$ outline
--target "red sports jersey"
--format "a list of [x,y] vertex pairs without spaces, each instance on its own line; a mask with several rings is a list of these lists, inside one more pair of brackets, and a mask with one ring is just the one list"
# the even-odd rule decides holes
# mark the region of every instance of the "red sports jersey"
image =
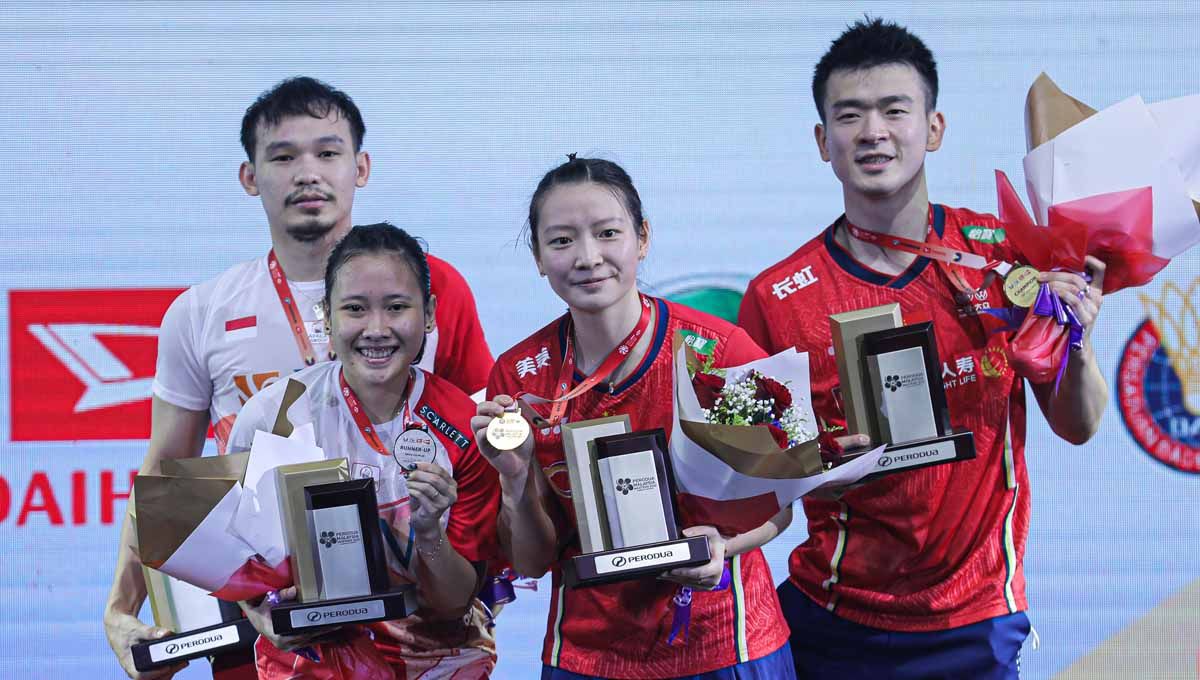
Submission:
[[[952,425],[974,431],[977,459],[903,472],[877,480],[845,494],[840,501],[804,499],[810,538],[792,552],[789,563],[791,580],[810,598],[842,617],[868,626],[899,631],[928,631],[955,627],[1026,609],[1022,564],[1030,512],[1027,471],[1024,463],[1025,409],[1023,385],[1006,362],[1002,337],[989,335],[978,315],[960,310],[954,299],[955,290],[938,263],[918,257],[904,273],[892,278],[864,267],[833,239],[835,225],[753,280],[741,306],[739,323],[768,353],[794,346],[810,354],[814,410],[825,422],[845,423],[831,392],[838,382],[829,321],[829,315],[894,302],[899,303],[905,324],[933,320]],[[932,226],[948,246],[1011,262],[1013,257],[1006,243],[991,244],[999,224],[995,217],[934,205]],[[999,281],[973,299],[975,308],[1004,305]],[[983,273],[960,267],[970,286],[982,287]]]
[[[787,628],[776,598],[769,569],[759,549],[731,558],[732,587],[723,591],[694,593],[689,640],[668,645],[676,584],[650,578],[576,590],[564,588],[560,567],[553,568],[554,587],[543,654],[543,663],[577,673],[614,678],[665,678],[701,673],[766,656],[787,642]],[[633,374],[617,386],[601,385],[570,402],[566,420],[575,421],[627,413],[633,430],[663,428],[670,436],[673,404],[671,338],[683,329],[716,341],[714,356],[717,366],[737,365],[763,356],[761,350],[739,329],[720,319],[663,300],[655,300],[657,318],[649,352]],[[525,392],[551,398],[564,355],[567,316],[561,317],[504,353],[496,363],[489,382],[489,395]],[[535,454],[558,500],[553,513],[561,537],[574,531],[575,522],[569,477],[564,459],[560,428],[535,430]],[[577,535],[564,550],[564,558],[580,553]],[[679,516],[680,528],[693,525],[686,516]]]
[[474,297],[464,277],[450,264],[432,255],[426,255],[430,270],[431,292],[437,296],[436,327],[426,344],[436,343],[433,363],[422,362],[422,366],[442,377],[469,394],[485,389],[493,361],[479,318]]
[[[421,370],[415,370],[406,410],[412,421],[402,413],[387,422],[373,424],[376,434],[390,451],[398,435],[412,424],[424,425],[434,438],[435,462],[452,475],[457,485],[457,500],[441,518],[448,544],[468,561],[486,562],[496,555],[495,518],[501,498],[495,471],[481,456],[468,427],[476,404],[451,382]],[[381,517],[391,529],[386,554],[392,584],[416,582],[417,573],[411,563],[414,547],[409,541],[409,493],[397,461],[390,455],[381,455],[366,442],[340,392],[341,361],[319,363],[290,376],[305,385],[312,413],[292,414],[294,426],[312,423],[316,442],[329,458],[346,457],[352,477],[374,479]],[[402,678],[419,676],[410,666],[420,670],[438,659],[448,659],[446,667],[471,662],[476,670],[490,668],[496,653],[483,610],[477,603],[465,617],[447,621],[435,620],[420,612],[404,619],[370,624],[375,645]],[[270,431],[282,402],[286,381],[269,386],[245,404],[232,431],[229,446],[232,451],[250,450],[256,430]],[[291,653],[278,651],[262,639],[258,646],[260,668],[289,668],[298,673],[311,667]]]

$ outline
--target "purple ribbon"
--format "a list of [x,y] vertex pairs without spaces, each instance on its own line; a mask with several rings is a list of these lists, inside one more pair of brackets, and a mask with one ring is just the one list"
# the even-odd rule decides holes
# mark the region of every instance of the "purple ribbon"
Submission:
[[[673,615],[670,634],[667,641],[668,645],[672,644],[682,631],[682,641],[686,643],[690,622],[693,593],[692,588],[680,585],[672,599]],[[718,583],[711,591],[720,591],[728,588],[731,581],[731,574],[729,565],[727,561],[724,565],[721,577]]]
[[[1004,322],[1004,326],[995,332],[1012,332],[1018,330],[1029,312],[1039,315],[1053,318],[1059,325],[1068,327],[1068,343],[1059,362],[1053,390],[1057,392],[1068,361],[1070,352],[1082,349],[1084,330],[1072,308],[1063,304],[1060,298],[1051,291],[1048,284],[1044,283],[1039,287],[1038,295],[1032,308],[1015,307],[995,308],[986,308],[981,310]],[[1090,282],[1090,275],[1084,274],[1084,278]]]
[[1054,318],[1059,325],[1068,326],[1068,342],[1059,363],[1054,386],[1056,394],[1068,361],[1070,352],[1082,349],[1083,328],[1076,315],[1070,307],[1063,304],[1059,297],[1050,290],[1048,284],[1042,284],[1036,301],[1032,309],[1033,313]]
[[506,604],[516,600],[515,588],[537,591],[537,581],[532,579],[525,579],[510,568],[504,568],[499,575],[491,578],[483,586],[477,596],[485,606],[488,618],[487,627],[494,626],[494,618],[492,611],[497,604]]

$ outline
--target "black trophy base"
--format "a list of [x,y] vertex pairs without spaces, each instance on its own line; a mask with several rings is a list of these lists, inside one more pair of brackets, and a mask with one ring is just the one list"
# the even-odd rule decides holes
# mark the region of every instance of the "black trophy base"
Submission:
[[353,623],[364,623],[405,618],[417,611],[416,590],[411,587],[402,587],[392,591],[363,596],[303,603],[291,602],[274,607],[271,612],[273,626],[276,633],[291,634],[309,631],[323,627]]
[[571,587],[585,587],[649,576],[655,576],[674,568],[695,566],[707,563],[711,556],[707,536],[696,536],[633,547],[584,554],[573,557],[568,563],[565,575],[567,584]]
[[216,656],[251,649],[259,634],[246,618],[238,620],[216,624],[191,631],[133,645],[131,651],[135,668],[140,672],[145,672],[201,657]]
[[[859,481],[868,481],[896,473],[937,465],[974,459],[976,455],[973,433],[968,431],[952,431],[946,435],[897,444],[888,444],[874,469]],[[870,451],[870,447],[860,450],[847,452],[837,460],[836,465],[841,465]]]

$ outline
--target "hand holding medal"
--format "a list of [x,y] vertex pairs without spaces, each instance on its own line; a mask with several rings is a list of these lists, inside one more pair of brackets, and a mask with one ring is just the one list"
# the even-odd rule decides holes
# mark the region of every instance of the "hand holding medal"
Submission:
[[441,518],[457,499],[457,483],[450,473],[440,466],[431,462],[421,462],[416,464],[404,474],[410,496],[410,521],[419,539],[430,533],[438,533],[441,529]]
[[517,401],[508,395],[497,395],[494,399],[480,403],[477,408],[477,415],[472,418],[471,424],[481,453],[495,467],[502,477],[516,478],[527,470],[533,449],[530,424],[522,415]]

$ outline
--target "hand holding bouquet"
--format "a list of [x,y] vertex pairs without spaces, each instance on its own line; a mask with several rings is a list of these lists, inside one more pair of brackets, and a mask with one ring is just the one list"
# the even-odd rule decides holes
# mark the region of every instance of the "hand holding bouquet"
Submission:
[[677,501],[680,511],[693,524],[712,525],[728,536],[756,528],[799,498],[820,488],[849,485],[874,471],[883,447],[829,470],[820,451],[811,404],[808,355],[792,349],[739,366],[715,369],[711,359],[698,357],[679,337],[675,342],[675,394],[674,427],[668,443],[678,492]]

